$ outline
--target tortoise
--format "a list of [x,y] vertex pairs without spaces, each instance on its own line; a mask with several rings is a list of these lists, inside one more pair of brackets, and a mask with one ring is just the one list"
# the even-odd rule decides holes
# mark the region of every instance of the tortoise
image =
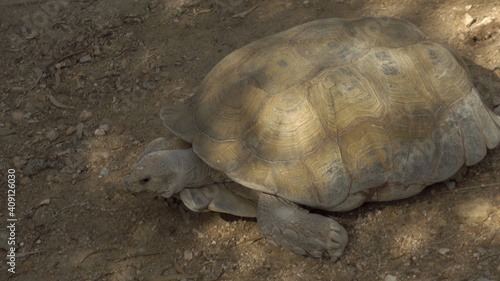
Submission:
[[138,160],[125,180],[128,189],[133,192],[150,192],[166,197],[179,196],[188,208],[195,211],[214,211],[255,218],[263,235],[272,244],[306,256],[337,259],[342,255],[348,240],[346,230],[332,218],[314,210],[336,212],[352,210],[369,201],[388,201],[406,198],[421,192],[426,186],[449,179],[462,167],[476,164],[485,157],[487,150],[496,147],[500,140],[500,118],[484,105],[472,83],[467,67],[459,55],[440,41],[429,37],[409,22],[392,18],[330,19],[309,22],[251,43],[229,54],[213,68],[203,80],[196,93],[181,106],[163,108],[160,114],[165,126],[178,137],[193,146],[185,149],[176,149],[171,142],[160,139],[153,141]]

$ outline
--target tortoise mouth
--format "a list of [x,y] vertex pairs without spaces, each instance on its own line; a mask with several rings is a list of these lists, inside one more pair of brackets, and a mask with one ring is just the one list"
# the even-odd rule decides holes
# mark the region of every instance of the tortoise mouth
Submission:
[[158,193],[154,193],[146,191],[141,191],[137,192],[135,191],[131,191],[129,190],[131,194],[135,197],[142,199],[152,199],[158,196],[163,196],[159,194]]
[[155,194],[158,195],[164,198],[169,198],[173,197],[174,193],[171,191],[166,191],[164,192]]

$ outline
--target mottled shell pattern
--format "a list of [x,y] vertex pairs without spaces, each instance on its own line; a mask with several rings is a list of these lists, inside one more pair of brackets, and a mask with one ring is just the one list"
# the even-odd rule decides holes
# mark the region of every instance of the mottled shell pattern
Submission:
[[363,201],[383,201],[409,197],[421,191],[425,186],[448,179],[464,165],[474,165],[485,156],[487,149],[498,145],[500,138],[500,118],[485,107],[472,83],[467,69],[461,58],[440,41],[430,38],[409,22],[388,18],[367,18],[357,20],[335,19],[317,20],[259,40],[235,51],[226,57],[205,77],[199,91],[182,107],[164,109],[161,114],[165,125],[181,138],[192,143],[195,153],[213,168],[223,171],[233,180],[249,188],[276,195],[301,204],[323,209],[333,209],[351,195],[364,197]]

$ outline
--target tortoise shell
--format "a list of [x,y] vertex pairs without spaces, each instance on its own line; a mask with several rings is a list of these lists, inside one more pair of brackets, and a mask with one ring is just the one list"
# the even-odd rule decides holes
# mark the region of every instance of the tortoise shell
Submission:
[[259,40],[233,52],[216,65],[204,79],[198,92],[181,107],[164,109],[161,114],[164,124],[178,136],[191,143],[196,154],[211,167],[223,171],[233,180],[254,190],[274,194],[297,203],[324,209],[334,209],[351,195],[361,195],[365,200],[380,201],[409,197],[421,191],[425,186],[448,179],[464,165],[474,165],[485,156],[487,149],[495,147],[500,141],[500,119],[485,107],[472,83],[467,69],[461,58],[440,41],[430,38],[409,22],[388,18],[327,19],[310,22]]

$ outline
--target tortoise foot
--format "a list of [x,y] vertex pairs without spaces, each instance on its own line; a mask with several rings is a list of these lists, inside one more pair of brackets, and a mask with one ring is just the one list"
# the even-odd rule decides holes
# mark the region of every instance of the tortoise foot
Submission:
[[259,199],[257,216],[258,224],[263,234],[271,244],[288,249],[295,253],[310,257],[336,260],[342,255],[348,240],[347,234],[344,228],[334,220],[328,217],[311,213],[295,204],[291,202],[275,196],[266,194],[262,194]]

